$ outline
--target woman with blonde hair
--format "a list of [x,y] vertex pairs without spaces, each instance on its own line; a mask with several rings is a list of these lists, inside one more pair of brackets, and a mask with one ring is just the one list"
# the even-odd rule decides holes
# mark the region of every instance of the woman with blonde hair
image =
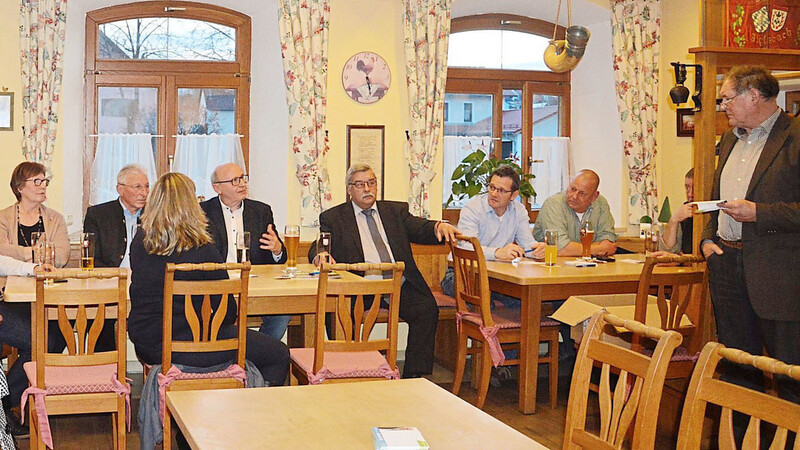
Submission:
[[[147,364],[160,364],[162,357],[162,322],[165,267],[167,263],[201,263],[208,262],[223,263],[224,259],[216,249],[207,230],[207,221],[195,196],[195,186],[191,179],[180,173],[167,173],[161,177],[153,187],[139,230],[131,244],[130,254],[131,270],[131,283],[130,290],[131,308],[128,324],[129,335],[139,359]],[[288,350],[283,343],[262,333],[247,330],[246,359],[258,368],[269,385],[281,385],[285,379],[288,367]],[[233,360],[233,351],[201,354],[177,353],[173,355],[173,362],[196,367],[209,367]],[[177,340],[191,340],[191,331],[184,315],[183,296],[174,298],[173,338]],[[199,272],[176,272],[175,279],[194,280],[224,279],[228,277],[226,271]],[[233,299],[227,299],[230,303],[220,336],[233,336],[235,332],[236,307]]]

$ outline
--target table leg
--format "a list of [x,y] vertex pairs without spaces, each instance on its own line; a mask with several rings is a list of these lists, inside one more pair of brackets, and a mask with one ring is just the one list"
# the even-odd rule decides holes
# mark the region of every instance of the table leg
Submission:
[[303,334],[303,347],[309,348],[314,347],[315,331],[316,321],[316,317],[314,313],[310,314],[303,314],[300,316],[301,320],[301,327]]
[[535,414],[538,374],[539,336],[541,316],[541,288],[537,286],[522,286],[521,294],[521,337],[519,379],[519,410],[524,414]]

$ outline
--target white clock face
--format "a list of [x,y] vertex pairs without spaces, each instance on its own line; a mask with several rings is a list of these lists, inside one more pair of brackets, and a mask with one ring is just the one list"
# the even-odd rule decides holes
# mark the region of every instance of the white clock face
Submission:
[[359,103],[366,104],[372,104],[383,98],[390,86],[391,76],[388,64],[382,57],[373,52],[360,52],[350,58],[345,64],[342,73],[342,82],[344,90],[350,98]]

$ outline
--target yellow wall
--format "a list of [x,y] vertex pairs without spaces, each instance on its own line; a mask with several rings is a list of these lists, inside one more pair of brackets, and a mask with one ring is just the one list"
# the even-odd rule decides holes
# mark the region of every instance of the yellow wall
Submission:
[[[659,209],[663,203],[665,197],[669,195],[672,212],[685,201],[684,187],[684,175],[692,166],[692,137],[676,137],[676,106],[670,101],[668,92],[675,85],[674,72],[669,62],[694,63],[693,55],[688,54],[688,48],[699,46],[699,29],[700,7],[699,2],[681,1],[683,2],[662,2],[660,76],[659,96],[657,173],[658,179]],[[686,86],[692,93],[694,89],[694,70],[688,68]],[[688,103],[681,104],[682,108],[692,107],[691,98]]]
[[[385,131],[385,200],[408,201],[408,168],[404,154],[405,132],[409,125],[409,120],[403,40],[402,3],[391,0],[332,0],[330,21],[327,120],[326,127],[329,131],[330,150],[328,160],[328,168],[331,179],[333,204],[339,204],[345,200],[346,148],[346,125],[385,125]],[[364,105],[354,102],[343,90],[341,79],[343,64],[355,54],[364,51],[373,51],[382,56],[391,68],[391,85],[385,97],[373,105]],[[290,158],[288,166],[290,185],[287,195],[289,220],[299,221],[298,185],[296,181],[294,160]],[[436,218],[441,214],[441,177],[437,176],[431,188],[431,211]],[[437,167],[441,167],[441,150],[437,154]]]
[[[20,73],[19,20],[19,4],[15,2],[0,2],[0,70],[0,89],[5,88],[14,93],[14,131],[0,131],[0,150],[2,154],[2,163],[0,163],[0,209],[16,201],[7,183],[15,166],[25,160],[21,151],[22,127],[22,85]],[[65,180],[61,177],[63,164],[63,147],[60,139],[62,126],[60,122],[51,171],[54,176],[53,182],[48,190],[48,206],[61,211],[63,201],[63,186]]]

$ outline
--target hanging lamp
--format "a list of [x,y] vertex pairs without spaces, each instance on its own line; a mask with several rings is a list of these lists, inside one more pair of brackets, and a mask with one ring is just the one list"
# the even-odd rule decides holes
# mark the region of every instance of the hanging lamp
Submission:
[[559,18],[561,7],[561,0],[559,0],[555,23],[554,26],[553,38],[544,52],[544,61],[548,68],[557,73],[561,73],[570,71],[575,68],[584,54],[589,39],[591,34],[587,28],[580,26],[572,26],[571,15],[571,0],[567,0],[568,16],[568,27],[566,31],[564,40],[556,40]]

